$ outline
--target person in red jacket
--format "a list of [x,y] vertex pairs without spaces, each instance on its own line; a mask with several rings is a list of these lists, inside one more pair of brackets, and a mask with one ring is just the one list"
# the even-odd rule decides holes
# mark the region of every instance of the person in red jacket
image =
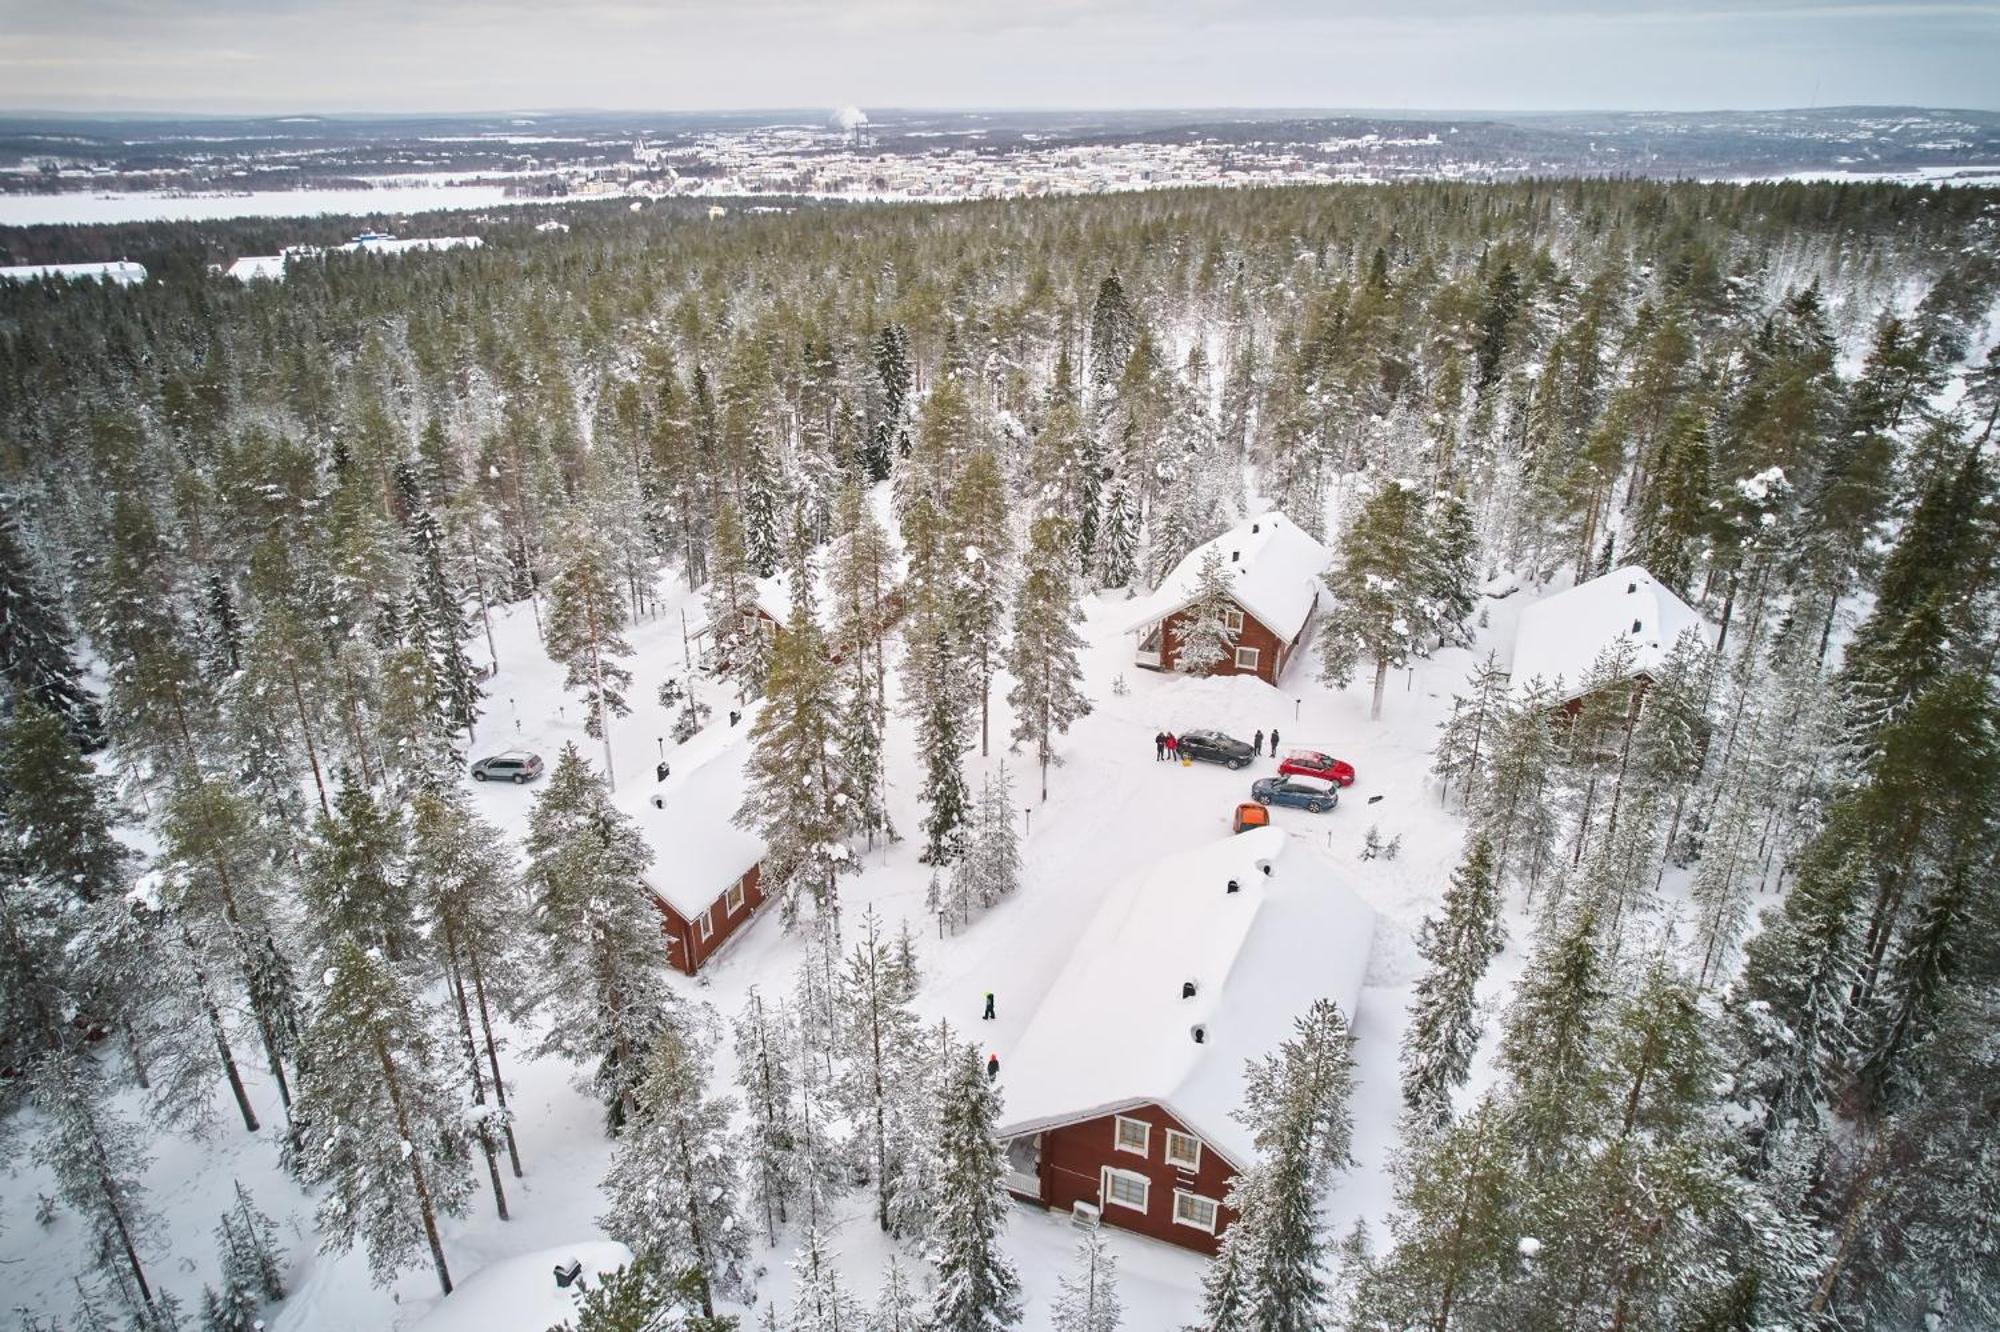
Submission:
[[1168,732],[1165,736],[1165,743],[1168,762],[1178,761],[1178,739],[1174,733]]

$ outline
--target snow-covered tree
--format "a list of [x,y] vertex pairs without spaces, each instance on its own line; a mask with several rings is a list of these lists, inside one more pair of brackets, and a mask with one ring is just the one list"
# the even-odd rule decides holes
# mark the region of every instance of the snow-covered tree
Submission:
[[837,1266],[819,1226],[809,1226],[790,1265],[794,1272],[794,1289],[790,1312],[785,1324],[786,1332],[867,1332],[868,1317],[859,1300],[840,1278]]
[[671,1270],[698,1274],[694,1288],[704,1317],[713,1318],[715,1295],[738,1296],[745,1290],[749,1240],[737,1211],[739,1142],[731,1130],[734,1100],[708,1095],[712,1074],[707,1048],[709,1018],[704,1013],[697,1022],[672,1020],[657,1030],[645,1059],[644,1075],[635,1092],[635,1106],[603,1184],[609,1207],[601,1222],[607,1232]]
[[674,1015],[675,1001],[667,984],[657,916],[641,886],[653,854],[640,833],[614,804],[573,745],[565,745],[529,818],[527,883],[534,927],[541,943],[539,1000],[550,1024],[536,1051],[583,1065],[582,1082],[604,1105],[614,1130],[631,1112],[644,1054],[656,1032]]
[[947,519],[952,540],[959,546],[959,580],[952,597],[955,625],[953,637],[978,703],[981,756],[990,753],[989,716],[992,677],[1001,665],[1012,541],[1006,503],[1006,485],[993,451],[979,447],[968,456],[950,491]]
[[143,1265],[142,1254],[159,1223],[147,1203],[143,1177],[150,1162],[137,1129],[113,1109],[88,1059],[71,1050],[45,1053],[28,1069],[30,1099],[44,1119],[44,1128],[32,1151],[33,1159],[51,1173],[59,1197],[84,1220],[103,1264],[131,1280],[147,1318],[154,1316],[159,1302]]
[[1204,676],[1234,661],[1238,633],[1229,628],[1229,617],[1238,612],[1230,570],[1219,547],[1211,547],[1203,557],[1192,601],[1181,613],[1179,620],[1171,629],[1174,670]]
[[891,1207],[913,1145],[904,1131],[906,1123],[895,1111],[896,1088],[912,1060],[919,1024],[909,1005],[917,981],[883,932],[881,919],[872,906],[862,915],[858,939],[848,954],[839,981],[839,1001],[848,1018],[842,1030],[844,1045],[838,1092],[845,1115],[854,1126],[859,1156],[866,1160],[875,1186],[877,1223],[884,1232],[891,1230]]
[[98,703],[83,681],[70,624],[38,573],[13,506],[0,502],[0,695],[10,707],[19,699],[30,698],[62,719],[66,732],[86,751],[102,743],[102,729]]
[[1091,710],[1090,700],[1083,694],[1080,652],[1086,644],[1076,627],[1082,620],[1068,549],[1072,541],[1067,525],[1060,518],[1044,516],[1032,525],[1025,575],[1015,609],[1014,632],[1008,655],[1008,669],[1016,682],[1006,698],[1015,715],[1014,744],[1033,741],[1041,777],[1041,798],[1046,801],[1048,768],[1059,760],[1054,752],[1054,739]]
[[1428,1129],[1440,1127],[1451,1119],[1451,1091],[1466,1080],[1481,1026],[1476,991],[1491,958],[1501,946],[1505,935],[1500,922],[1501,893],[1495,876],[1492,847],[1484,836],[1474,835],[1446,890],[1440,913],[1426,918],[1419,933],[1418,950],[1429,968],[1417,985],[1402,1051],[1404,1099],[1414,1123]]
[[948,1200],[935,1219],[929,1248],[934,1270],[928,1325],[932,1332],[995,1332],[1018,1325],[1021,1315],[1019,1280],[1000,1243],[1009,1206],[1002,1181],[1005,1169],[1003,1150],[994,1135],[999,1115],[999,1100],[986,1075],[976,1047],[963,1044],[952,1055],[948,1075],[941,1088],[939,1128],[940,1198]]
[[749,1125],[744,1144],[744,1158],[750,1202],[762,1218],[767,1244],[776,1244],[777,1228],[788,1220],[788,1210],[801,1189],[807,1167],[798,1159],[801,1146],[793,1123],[794,1073],[788,1014],[782,1007],[769,1006],[755,987],[751,988],[733,1029],[737,1084],[747,1109]]
[[1116,1332],[1122,1317],[1116,1282],[1116,1257],[1110,1251],[1099,1231],[1091,1229],[1079,1240],[1072,1268],[1059,1279],[1058,1293],[1050,1309],[1050,1332]]
[[566,668],[565,689],[583,691],[587,734],[603,741],[607,783],[615,786],[607,719],[630,712],[624,696],[631,684],[631,673],[621,663],[632,651],[621,635],[627,616],[625,601],[613,579],[610,559],[602,545],[587,533],[578,533],[567,559],[553,582],[543,643],[551,659]]
[[1475,666],[1468,678],[1468,694],[1453,696],[1451,714],[1439,726],[1440,735],[1434,745],[1432,773],[1438,777],[1446,793],[1456,782],[1462,803],[1470,807],[1481,793],[1484,775],[1491,764],[1495,737],[1508,704],[1509,674],[1498,666],[1497,653],[1491,652]]
[[306,1185],[325,1188],[316,1213],[323,1250],[342,1253],[362,1243],[376,1282],[386,1284],[427,1250],[444,1294],[453,1290],[439,1229],[439,1217],[459,1215],[471,1192],[470,1145],[460,1101],[448,1088],[437,1016],[379,953],[348,937],[330,948],[324,989],[304,1036],[292,1160]]
[[1393,479],[1380,487],[1363,505],[1343,540],[1341,570],[1326,577],[1334,602],[1321,633],[1323,677],[1331,685],[1345,687],[1363,657],[1375,665],[1371,717],[1379,720],[1388,672],[1407,663],[1445,622],[1437,600],[1439,568],[1426,517],[1424,498],[1413,488]]
[[1108,481],[1103,496],[1103,517],[1099,525],[1096,548],[1096,582],[1099,587],[1116,588],[1129,586],[1136,574],[1140,537],[1140,517],[1130,487],[1121,474]]

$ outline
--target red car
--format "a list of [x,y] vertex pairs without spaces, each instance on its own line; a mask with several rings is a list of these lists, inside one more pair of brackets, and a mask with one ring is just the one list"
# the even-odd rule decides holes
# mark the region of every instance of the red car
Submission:
[[1292,775],[1313,777],[1333,782],[1344,788],[1352,785],[1357,777],[1352,765],[1323,753],[1312,751],[1293,751],[1279,763],[1278,772],[1281,776]]

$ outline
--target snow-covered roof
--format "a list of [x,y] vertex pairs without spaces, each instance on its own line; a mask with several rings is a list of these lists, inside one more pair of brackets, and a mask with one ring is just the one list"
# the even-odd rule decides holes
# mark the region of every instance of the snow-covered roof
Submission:
[[650,771],[625,778],[615,799],[651,844],[655,858],[646,875],[647,886],[683,917],[693,920],[739,878],[762,860],[768,848],[762,838],[733,822],[743,799],[752,747],[747,736],[763,703],[751,703],[735,727],[729,727],[727,712],[719,708],[702,731],[666,755],[673,774],[666,783],[654,782]]
[[1635,675],[1656,673],[1680,636],[1691,627],[1700,631],[1706,641],[1713,641],[1708,625],[1696,612],[1639,566],[1625,566],[1526,607],[1519,618],[1510,676],[1517,690],[1537,678],[1552,686],[1561,681],[1558,693],[1565,699],[1578,697],[1593,664],[1603,651],[1622,637],[1632,644]]
[[[824,630],[831,630],[834,622],[835,595],[831,580],[833,565],[830,555],[835,542],[822,546],[809,557],[809,565],[813,574],[816,618]],[[781,625],[790,618],[792,605],[788,573],[782,569],[773,575],[756,581],[751,605]],[[886,482],[869,490],[866,499],[877,521],[890,533],[896,529],[892,513],[893,492]],[[906,572],[907,562],[901,542],[889,541],[888,583],[899,584]]]
[[476,236],[401,238],[373,233],[364,233],[352,241],[334,248],[343,251],[363,251],[373,254],[401,254],[418,251],[445,250],[459,248],[478,248],[483,246],[483,238]]
[[1320,576],[1332,561],[1329,550],[1275,509],[1248,519],[1189,553],[1148,597],[1134,609],[1127,631],[1143,630],[1190,604],[1197,594],[1204,560],[1210,549],[1220,550],[1231,578],[1233,598],[1267,628],[1287,641],[1305,624],[1321,586]]
[[[999,1136],[1018,1136],[1144,1104],[1159,1104],[1240,1169],[1255,1156],[1250,1132],[1237,1119],[1246,1061],[1272,1053],[1314,1001],[1331,998],[1351,1022],[1370,956],[1376,916],[1326,858],[1279,828],[1265,826],[1166,858],[1115,886],[1085,928],[1002,1073],[1006,1117]],[[1197,987],[1193,998],[1182,998],[1187,981]]]
[[145,282],[149,273],[142,264],[127,261],[9,266],[0,267],[0,281],[28,281],[42,278],[72,280],[96,279],[122,286]]
[[632,1262],[632,1254],[625,1245],[602,1239],[542,1250],[492,1263],[459,1283],[449,1296],[412,1328],[411,1332],[542,1332],[575,1319],[579,1297],[556,1284],[553,1270],[573,1260],[581,1264],[583,1281],[592,1288],[607,1274]]
[[280,281],[284,280],[287,256],[281,254],[265,256],[245,256],[237,258],[227,270],[226,276],[240,282],[247,282],[263,280]]

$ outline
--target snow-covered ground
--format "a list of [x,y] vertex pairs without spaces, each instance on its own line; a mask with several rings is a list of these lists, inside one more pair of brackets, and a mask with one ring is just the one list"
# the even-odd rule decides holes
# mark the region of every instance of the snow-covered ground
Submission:
[[238,218],[346,215],[369,216],[437,211],[482,209],[533,200],[508,196],[506,186],[495,184],[450,185],[430,183],[367,189],[317,189],[204,194],[185,194],[141,191],[109,193],[0,194],[0,226],[65,225],[100,225],[145,221],[212,221]]
[[[1356,1164],[1327,1199],[1333,1227],[1382,1218],[1391,1200],[1386,1168],[1400,1106],[1396,1063],[1410,987],[1420,971],[1413,931],[1437,901],[1460,852],[1460,818],[1442,807],[1428,772],[1434,727],[1488,643],[1506,651],[1524,594],[1485,602],[1492,619],[1474,650],[1450,649],[1391,678],[1381,723],[1368,721],[1369,680],[1336,692],[1318,682],[1316,653],[1299,652],[1279,689],[1252,678],[1196,679],[1150,673],[1132,665],[1131,601],[1113,592],[1087,600],[1087,688],[1097,707],[1066,738],[1047,804],[1036,803],[1033,766],[1007,751],[1006,678],[994,683],[993,757],[968,756],[968,777],[975,788],[987,766],[1008,761],[1024,813],[1022,890],[943,940],[923,907],[929,870],[917,863],[918,770],[913,722],[893,716],[889,736],[892,819],[909,840],[866,855],[863,872],[842,882],[844,919],[872,904],[894,927],[906,919],[919,934],[924,982],[917,1006],[1000,1056],[1004,1097],[1015,1044],[1100,898],[1131,869],[1222,836],[1251,779],[1273,771],[1269,757],[1245,772],[1155,763],[1151,740],[1159,729],[1281,732],[1284,746],[1322,748],[1356,764],[1360,778],[1329,815],[1274,809],[1275,824],[1335,858],[1379,917],[1373,955],[1357,1014]],[[363,1253],[315,1254],[312,1204],[277,1166],[278,1099],[246,1056],[242,1064],[266,1130],[247,1136],[220,1097],[214,1132],[203,1142],[163,1135],[146,1185],[165,1225],[147,1250],[163,1283],[192,1305],[216,1267],[208,1232],[240,1179],[291,1244],[291,1297],[275,1310],[273,1332],[410,1329],[441,1300],[428,1267],[411,1268],[387,1289],[371,1285]],[[570,1067],[521,1057],[531,1033],[516,1032],[505,1057],[526,1178],[507,1181],[513,1220],[498,1222],[486,1193],[443,1229],[453,1275],[462,1283],[493,1262],[598,1238],[599,1186],[611,1153],[598,1106],[569,1087]],[[568,742],[601,767],[602,747],[584,734],[580,706],[560,690],[561,672],[541,651],[531,609],[524,604],[494,615],[498,663],[472,753],[526,746],[551,759]],[[0,1308],[68,1309],[70,1272],[86,1266],[81,1226],[67,1214],[45,1231],[32,1218],[37,1194],[52,1191],[45,1174],[18,1157],[0,1209]],[[664,677],[688,678],[681,626],[701,623],[700,600],[667,577],[657,612],[631,628],[634,714],[613,724],[612,745],[622,792],[650,783],[671,718],[653,699]],[[1181,1326],[1194,1315],[1203,1260],[1175,1247],[1107,1228],[1120,1263],[1126,1327],[1139,1332]],[[749,988],[788,993],[804,946],[770,910],[743,929],[684,991],[733,1017]],[[1066,1219],[1018,1205],[1007,1237],[1027,1295],[1026,1329],[1040,1329],[1076,1238]],[[871,1304],[890,1247],[874,1226],[867,1196],[846,1197],[833,1244],[853,1288]],[[472,785],[479,811],[519,843],[537,786]],[[792,1235],[759,1256],[763,1300],[788,1300]],[[734,694],[701,677],[695,689],[715,709],[710,727],[725,727]],[[1369,827],[1402,844],[1396,860],[1357,858]],[[1494,987],[1512,976],[1527,926],[1515,918],[1509,954],[1495,964]],[[979,1020],[985,991],[998,994],[998,1020]],[[718,1082],[731,1077],[727,1050],[718,1052]]]

